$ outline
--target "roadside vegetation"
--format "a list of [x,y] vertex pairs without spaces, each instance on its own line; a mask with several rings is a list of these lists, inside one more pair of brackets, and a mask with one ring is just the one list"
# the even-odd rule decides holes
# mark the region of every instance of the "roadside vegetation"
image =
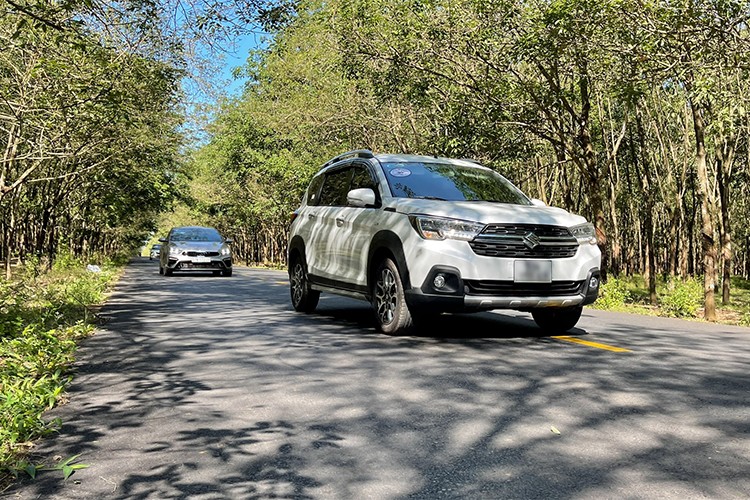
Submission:
[[[647,315],[651,315],[689,319],[703,319],[703,293],[702,284],[699,279],[693,278],[681,279],[660,277],[657,281],[657,303],[652,304],[647,281],[641,274],[632,276],[616,278],[612,277],[602,285],[600,297],[591,307],[598,309]],[[732,303],[717,307],[717,322],[750,327],[750,280],[739,277],[733,277],[731,286],[733,291]]]
[[123,262],[108,261],[100,266],[88,267],[86,262],[66,255],[58,259],[48,272],[36,261],[29,261],[14,273],[10,280],[0,278],[0,485],[11,476],[37,471],[42,465],[29,463],[26,457],[36,439],[53,432],[61,425],[57,419],[45,419],[42,413],[65,400],[65,388],[72,378],[72,366],[78,343],[92,333],[96,325],[98,306],[104,301],[110,286],[118,276]]

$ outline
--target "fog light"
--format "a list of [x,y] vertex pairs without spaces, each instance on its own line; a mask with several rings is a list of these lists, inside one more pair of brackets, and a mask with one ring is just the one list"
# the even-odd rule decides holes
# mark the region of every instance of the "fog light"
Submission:
[[444,275],[443,274],[439,274],[433,279],[433,284],[436,289],[440,289],[444,288],[446,284],[446,280]]
[[592,277],[590,278],[589,287],[590,289],[594,289],[598,288],[599,283],[599,279],[596,277]]

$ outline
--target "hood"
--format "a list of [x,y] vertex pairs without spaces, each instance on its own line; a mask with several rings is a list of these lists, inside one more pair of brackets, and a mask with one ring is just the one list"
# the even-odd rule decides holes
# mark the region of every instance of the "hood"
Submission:
[[385,205],[394,208],[398,213],[431,215],[473,221],[486,224],[493,223],[516,224],[540,224],[570,227],[587,222],[584,217],[570,213],[560,208],[518,205],[488,202],[447,201],[403,198],[395,198]]

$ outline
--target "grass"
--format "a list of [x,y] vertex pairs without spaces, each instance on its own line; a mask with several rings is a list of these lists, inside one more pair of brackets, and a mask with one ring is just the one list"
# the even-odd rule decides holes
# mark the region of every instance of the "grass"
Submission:
[[43,413],[63,400],[66,386],[71,381],[71,369],[78,342],[93,332],[97,308],[104,300],[110,285],[117,279],[121,266],[113,264],[102,265],[97,273],[88,270],[83,262],[69,257],[58,259],[51,272],[42,272],[38,262],[29,262],[15,273],[13,279],[0,281],[0,483],[7,483],[9,478],[23,472],[56,469],[43,465],[30,465],[25,458],[33,445],[33,441],[55,431],[60,425],[60,421],[44,419]]
[[[703,319],[703,289],[702,280],[693,278],[681,279],[674,278],[666,280],[661,277],[657,280],[657,305],[651,305],[647,283],[642,275],[627,277],[611,278],[602,287],[599,300],[591,306],[598,309],[609,310],[639,314],[694,319]],[[716,294],[718,322],[750,327],[750,281],[739,277],[733,277],[731,281],[730,303],[726,305],[721,303],[721,289]]]

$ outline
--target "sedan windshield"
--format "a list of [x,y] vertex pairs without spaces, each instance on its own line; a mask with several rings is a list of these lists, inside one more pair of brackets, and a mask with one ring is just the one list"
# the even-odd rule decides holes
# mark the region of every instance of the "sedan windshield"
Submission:
[[173,230],[170,239],[172,241],[189,241],[212,242],[222,242],[222,237],[215,229],[198,227],[188,227],[186,228],[180,228]]
[[403,162],[383,163],[387,179],[394,197],[434,199],[452,201],[484,201],[523,205],[531,205],[530,199],[502,176],[488,169],[444,163]]

